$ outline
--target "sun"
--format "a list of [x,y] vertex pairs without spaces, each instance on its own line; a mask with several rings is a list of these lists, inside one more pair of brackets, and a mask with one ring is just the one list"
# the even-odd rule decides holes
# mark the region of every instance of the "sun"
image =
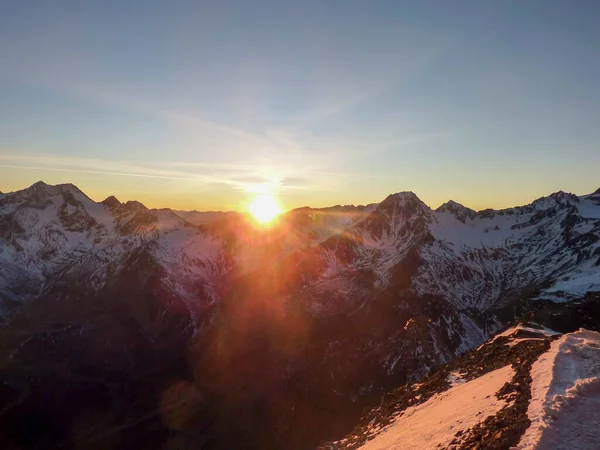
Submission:
[[252,214],[256,221],[262,224],[267,224],[277,217],[282,212],[281,208],[274,197],[268,194],[263,194],[254,198],[254,199],[248,206],[248,211]]

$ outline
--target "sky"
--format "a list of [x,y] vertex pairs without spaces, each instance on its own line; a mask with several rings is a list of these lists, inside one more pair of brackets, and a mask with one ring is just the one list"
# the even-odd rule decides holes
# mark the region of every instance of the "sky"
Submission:
[[600,3],[596,1],[377,1],[330,0],[278,1],[52,1],[3,2],[0,18],[0,192],[19,190],[41,179],[50,184],[72,182],[97,201],[113,194],[122,201],[137,199],[150,207],[207,210],[239,210],[259,193],[274,193],[284,208],[377,202],[394,192],[411,190],[433,208],[451,199],[476,209],[517,206],[560,189],[582,195],[600,188]]

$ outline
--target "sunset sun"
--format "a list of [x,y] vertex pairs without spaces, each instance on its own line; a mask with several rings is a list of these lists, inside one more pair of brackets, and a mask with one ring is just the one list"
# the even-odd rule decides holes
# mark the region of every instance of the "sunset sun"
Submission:
[[249,204],[248,209],[255,219],[258,222],[262,224],[268,224],[282,212],[281,208],[274,197],[268,194],[263,194],[258,196]]

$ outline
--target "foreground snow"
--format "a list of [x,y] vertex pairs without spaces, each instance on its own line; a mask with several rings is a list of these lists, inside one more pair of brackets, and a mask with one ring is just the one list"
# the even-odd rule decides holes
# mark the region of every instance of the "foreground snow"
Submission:
[[[581,329],[576,332],[563,335],[552,342],[549,349],[538,358],[531,367],[531,397],[526,414],[531,424],[516,446],[510,448],[517,450],[545,450],[564,449],[575,450],[600,449],[600,342],[600,333]],[[465,437],[467,430],[482,422],[489,416],[494,416],[508,404],[505,400],[499,400],[496,395],[504,383],[511,381],[514,374],[512,366],[508,365],[465,383],[459,370],[449,373],[450,389],[431,398],[420,405],[408,408],[398,415],[390,425],[380,430],[371,430],[376,436],[359,448],[366,450],[421,449],[448,448],[459,432]],[[520,325],[499,334],[485,345],[490,345],[500,337],[510,338],[504,345],[512,347],[519,342],[547,339],[558,334],[544,327],[536,328]],[[519,332],[531,332],[532,336],[522,337]],[[489,428],[495,432],[498,428]]]
[[503,385],[512,379],[514,371],[509,365],[500,369],[490,372],[479,378],[456,386],[441,394],[437,395],[420,405],[406,409],[387,429],[360,448],[364,450],[411,449],[432,449],[447,446],[454,438],[457,431],[465,430],[482,421],[487,417],[495,414],[506,405],[506,401],[497,399],[494,395]]
[[551,349],[540,357],[532,367],[532,398],[527,412],[532,423],[518,446],[519,449],[600,449],[600,347],[600,333],[581,329],[577,332],[568,334],[552,343]]

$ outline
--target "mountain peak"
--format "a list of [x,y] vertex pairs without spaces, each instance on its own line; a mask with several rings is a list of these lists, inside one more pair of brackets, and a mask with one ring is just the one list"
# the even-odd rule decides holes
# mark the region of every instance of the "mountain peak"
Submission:
[[550,197],[552,197],[558,200],[564,200],[568,201],[570,200],[574,201],[578,203],[579,202],[579,198],[574,194],[573,193],[565,192],[561,190],[550,195]]
[[102,203],[103,205],[108,207],[109,209],[113,209],[118,207],[121,206],[121,202],[113,195],[112,195],[103,200]]
[[416,194],[411,191],[406,191],[388,195],[381,203],[380,202],[370,216],[379,217],[378,221],[383,217],[399,216],[403,218],[408,218],[416,215],[421,216],[427,215],[431,211],[429,207],[418,198]]
[[28,189],[27,187],[26,189],[38,190],[43,189],[50,187],[49,185],[44,182],[40,180],[31,185]]
[[23,190],[22,192],[31,191],[35,193],[47,193],[55,195],[60,193],[64,193],[79,194],[85,195],[77,186],[71,183],[67,183],[52,185],[50,185],[40,180],[29,187]]
[[417,203],[423,203],[414,192],[410,191],[403,191],[388,195],[379,205],[382,206],[395,204],[394,205],[402,204]]
[[549,207],[558,206],[563,207],[568,205],[572,205],[580,202],[579,198],[575,194],[569,193],[563,191],[559,191],[551,194],[547,197],[541,197],[533,201],[531,205],[532,206],[537,209],[545,209]]
[[437,212],[448,212],[454,215],[461,222],[465,223],[466,219],[475,217],[476,213],[473,209],[467,207],[453,200],[449,200],[436,209]]
[[133,200],[129,200],[131,201],[127,201],[124,205],[126,209],[135,210],[140,210],[147,211],[148,209],[147,207],[140,202]]
[[385,210],[391,207],[397,207],[413,209],[414,208],[421,208],[430,209],[414,192],[410,191],[403,191],[389,195],[378,205],[377,209],[383,209]]
[[90,200],[88,196],[84,193],[76,186],[70,183],[50,185],[42,181],[38,181],[27,188],[11,193],[11,197],[14,193],[18,198],[25,198],[38,204],[41,205],[48,201],[50,197],[58,196],[65,198],[70,197],[74,202],[76,198],[80,200],[83,198]]
[[450,199],[435,210],[437,210],[442,211],[451,208],[460,208],[471,209],[466,207],[460,203]]
[[50,187],[53,187],[59,190],[60,192],[65,193],[76,194],[80,194],[86,197],[88,196],[75,185],[71,183],[63,183],[65,184],[60,184]]

